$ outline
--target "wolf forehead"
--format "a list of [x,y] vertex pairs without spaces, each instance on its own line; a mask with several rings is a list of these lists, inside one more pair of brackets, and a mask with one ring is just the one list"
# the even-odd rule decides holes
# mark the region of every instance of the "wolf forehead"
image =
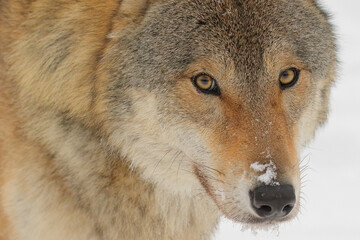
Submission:
[[[327,22],[327,15],[311,0],[300,0],[288,1],[278,0],[268,1],[246,0],[207,0],[171,1],[161,1],[153,5],[141,21],[140,25],[121,39],[118,47],[124,49],[122,53],[132,58],[127,58],[127,62],[122,62],[124,69],[132,69],[140,75],[142,83],[155,77],[157,81],[166,75],[179,73],[189,64],[199,59],[208,59],[220,56],[224,59],[230,59],[234,64],[238,72],[243,74],[255,70],[259,71],[259,66],[263,66],[264,54],[267,49],[274,47],[276,52],[287,51],[298,58],[309,71],[324,76],[333,63],[336,54],[328,49],[334,49],[334,38],[331,25]],[[169,79],[163,79],[165,83]]]

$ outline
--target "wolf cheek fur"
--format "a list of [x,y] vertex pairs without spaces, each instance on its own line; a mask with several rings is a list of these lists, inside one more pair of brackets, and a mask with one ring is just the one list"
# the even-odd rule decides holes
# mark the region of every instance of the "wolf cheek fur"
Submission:
[[[221,214],[236,221],[260,226],[287,220],[295,216],[299,207],[300,177],[298,154],[304,144],[312,138],[317,127],[327,119],[329,91],[336,72],[336,59],[334,37],[326,15],[313,0],[280,1],[248,0],[204,1],[143,0],[103,1],[84,1],[13,0],[0,3],[0,122],[1,206],[0,210],[1,240],[18,239],[210,239]],[[194,81],[195,76],[204,76],[203,87],[216,85],[220,91],[216,94],[200,91]],[[293,70],[299,74],[291,87],[282,88],[280,80]],[[264,191],[283,196],[274,206],[268,197],[260,197]]]

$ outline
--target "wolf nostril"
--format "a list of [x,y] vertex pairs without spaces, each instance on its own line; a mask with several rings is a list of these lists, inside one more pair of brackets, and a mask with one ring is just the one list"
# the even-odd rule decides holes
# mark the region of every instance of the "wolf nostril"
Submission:
[[265,214],[270,213],[272,212],[272,208],[270,206],[264,205],[259,208],[257,210]]
[[272,186],[266,185],[255,188],[253,191],[250,191],[250,200],[253,208],[259,217],[266,218],[279,218],[287,216],[291,212],[294,207],[296,199],[293,187],[290,185],[284,185]]
[[287,205],[282,209],[282,213],[283,212],[287,215],[291,212],[294,207],[294,205]]

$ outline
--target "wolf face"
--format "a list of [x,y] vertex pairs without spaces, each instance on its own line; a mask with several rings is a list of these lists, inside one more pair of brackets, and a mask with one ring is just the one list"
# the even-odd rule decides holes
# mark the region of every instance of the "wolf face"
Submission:
[[266,223],[286,220],[295,216],[299,207],[300,189],[299,153],[302,147],[312,138],[317,127],[326,120],[329,91],[334,78],[336,65],[334,37],[326,15],[314,2],[309,0],[277,1],[187,1],[156,1],[140,11],[144,14],[128,23],[118,20],[111,34],[102,64],[108,83],[98,86],[101,105],[106,105],[106,130],[110,145],[139,172],[145,180],[176,195],[183,194],[194,197],[201,194],[211,199],[228,218],[247,223]]

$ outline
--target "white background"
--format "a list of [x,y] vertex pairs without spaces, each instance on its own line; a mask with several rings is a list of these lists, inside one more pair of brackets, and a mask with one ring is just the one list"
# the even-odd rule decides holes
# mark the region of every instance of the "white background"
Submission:
[[301,213],[298,218],[291,222],[281,225],[279,229],[279,234],[275,231],[262,231],[255,235],[248,230],[243,232],[241,224],[236,224],[223,218],[214,239],[219,240],[233,240],[237,239],[254,240],[270,239],[277,240],[360,240],[360,1],[352,0],[321,0],[322,5],[332,14],[332,22],[335,26],[339,47],[339,57],[341,64],[337,83],[332,92],[331,103],[331,112],[326,126],[319,130],[315,139],[304,152],[303,156],[310,154],[307,158],[311,169],[306,171],[307,175],[305,187],[301,190],[305,196]]

